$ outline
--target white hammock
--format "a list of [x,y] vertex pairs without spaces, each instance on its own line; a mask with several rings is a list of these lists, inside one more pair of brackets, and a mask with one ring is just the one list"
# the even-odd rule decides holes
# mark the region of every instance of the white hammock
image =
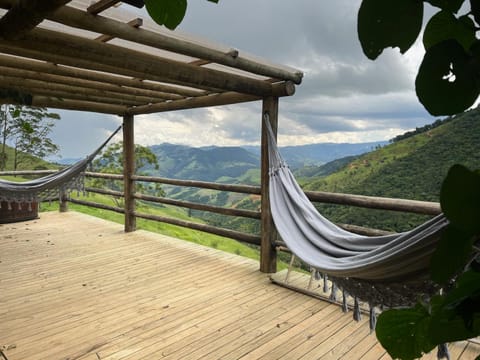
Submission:
[[270,201],[272,216],[276,227],[282,239],[293,253],[322,274],[326,274],[341,288],[351,294],[374,305],[398,306],[412,304],[422,295],[430,296],[439,289],[428,280],[429,263],[443,229],[447,226],[448,222],[443,214],[437,216],[410,231],[390,235],[369,237],[349,232],[335,225],[320,214],[303,192],[279,152],[272,129],[266,119],[269,149],[270,181]]
[[30,204],[34,202],[49,200],[59,199],[62,194],[67,194],[74,190],[83,191],[84,187],[84,171],[94,158],[119,131],[121,126],[113,133],[112,133],[106,141],[90,155],[74,164],[50,175],[29,181],[23,182],[16,182],[0,180],[0,202],[7,202],[10,207],[12,202],[20,203],[25,203]]

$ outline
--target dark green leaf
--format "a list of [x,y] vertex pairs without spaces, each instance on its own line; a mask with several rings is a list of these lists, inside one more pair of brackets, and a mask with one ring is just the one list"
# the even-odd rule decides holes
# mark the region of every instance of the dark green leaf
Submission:
[[475,20],[479,25],[480,23],[480,0],[470,0],[471,10],[473,16]]
[[453,40],[445,40],[429,48],[426,52],[418,72],[415,84],[417,95],[420,101],[432,115],[452,115],[462,112],[473,105],[479,94],[479,90],[477,78],[477,73],[474,66],[472,65],[471,58],[457,41]]
[[381,344],[388,352],[392,358],[400,358],[406,360],[421,357],[423,353],[428,353],[436,346],[429,341],[427,329],[429,328],[430,315],[427,310],[423,306],[418,304],[414,308],[404,309],[393,309],[385,311],[379,316],[376,328],[376,334],[378,339]]
[[358,13],[358,35],[364,54],[370,59],[376,59],[386,47],[399,47],[401,53],[405,53],[415,41],[421,29],[423,14],[423,2],[416,0],[363,0]]
[[443,233],[437,248],[432,257],[430,267],[431,275],[431,279],[438,283],[442,284],[447,282],[463,268],[468,259],[469,255],[471,255],[473,238],[472,236],[450,225]]
[[148,12],[151,18],[160,25],[165,25],[168,29],[173,30],[180,24],[184,17],[186,12],[187,6],[187,0],[145,0],[145,5]]
[[465,0],[424,0],[427,2],[436,7],[438,7],[444,10],[445,10],[456,13],[460,8]]
[[442,209],[446,216],[454,226],[471,235],[476,234],[480,232],[480,175],[472,171],[461,165],[454,165],[449,170],[442,184],[440,194],[440,201]]
[[432,315],[429,332],[433,342],[440,343],[464,340],[480,335],[480,273],[473,271],[467,271],[458,278],[455,288],[446,295],[441,306],[436,308]]
[[474,26],[470,18],[463,16],[458,20],[451,12],[445,11],[440,11],[430,19],[425,29],[423,37],[423,41],[425,49],[428,49],[432,46],[442,41],[451,39],[455,40],[463,46],[467,52],[476,39]]

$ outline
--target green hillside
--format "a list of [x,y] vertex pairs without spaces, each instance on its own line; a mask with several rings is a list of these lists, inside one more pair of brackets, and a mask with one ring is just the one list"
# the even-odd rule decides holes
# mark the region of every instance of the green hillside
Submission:
[[[59,167],[39,158],[25,153],[20,153],[18,156],[18,163],[17,170],[40,170],[55,169]],[[7,159],[5,171],[14,171],[14,149],[6,145],[6,153]]]
[[[451,118],[445,119],[440,126],[434,128],[428,127],[423,131],[418,131],[377,150],[359,157],[335,173],[325,177],[320,177],[305,183],[304,189],[318,191],[328,191],[377,196],[432,201],[438,201],[441,183],[449,168],[457,162],[473,169],[480,167],[480,110],[473,110]],[[388,230],[405,230],[424,220],[424,217],[412,215],[402,215],[391,212],[322,205],[319,210],[335,221],[384,228]]]

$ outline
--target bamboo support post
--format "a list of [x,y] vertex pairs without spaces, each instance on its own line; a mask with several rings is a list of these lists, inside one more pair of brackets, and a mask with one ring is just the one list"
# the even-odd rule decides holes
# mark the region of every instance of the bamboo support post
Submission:
[[275,134],[277,133],[278,123],[278,97],[268,97],[263,100],[261,126],[262,130],[261,147],[261,226],[261,243],[260,266],[260,271],[267,273],[272,273],[276,272],[277,262],[277,254],[275,246],[276,230],[273,222],[269,200],[269,160],[268,151],[267,130],[264,121],[264,114],[268,112],[268,117],[272,128]]
[[134,119],[133,115],[125,115],[123,125],[123,144],[124,166],[124,187],[125,219],[125,232],[131,232],[136,230],[135,203],[134,192],[135,194],[135,182],[132,178],[135,172],[135,156],[134,133]]

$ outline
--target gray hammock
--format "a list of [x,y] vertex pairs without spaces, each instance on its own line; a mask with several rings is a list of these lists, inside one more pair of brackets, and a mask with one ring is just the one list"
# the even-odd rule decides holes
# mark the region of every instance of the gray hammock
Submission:
[[441,234],[449,222],[442,213],[410,231],[389,235],[372,237],[355,234],[338,227],[320,214],[303,192],[280,154],[269,122],[265,120],[268,134],[270,176],[270,201],[272,216],[279,235],[293,253],[317,271],[334,282],[337,287],[354,297],[369,303],[371,307],[385,305],[390,307],[411,305],[421,298],[428,298],[439,290],[437,286],[429,280],[429,264],[431,256],[435,249]]
[[113,132],[106,141],[97,148],[92,154],[72,165],[52,174],[36,179],[23,182],[13,182],[0,179],[0,205],[2,202],[11,208],[11,203],[26,204],[30,207],[32,203],[44,201],[60,199],[63,194],[67,195],[73,190],[84,191],[84,173],[87,167],[94,158],[119,131],[121,126]]

